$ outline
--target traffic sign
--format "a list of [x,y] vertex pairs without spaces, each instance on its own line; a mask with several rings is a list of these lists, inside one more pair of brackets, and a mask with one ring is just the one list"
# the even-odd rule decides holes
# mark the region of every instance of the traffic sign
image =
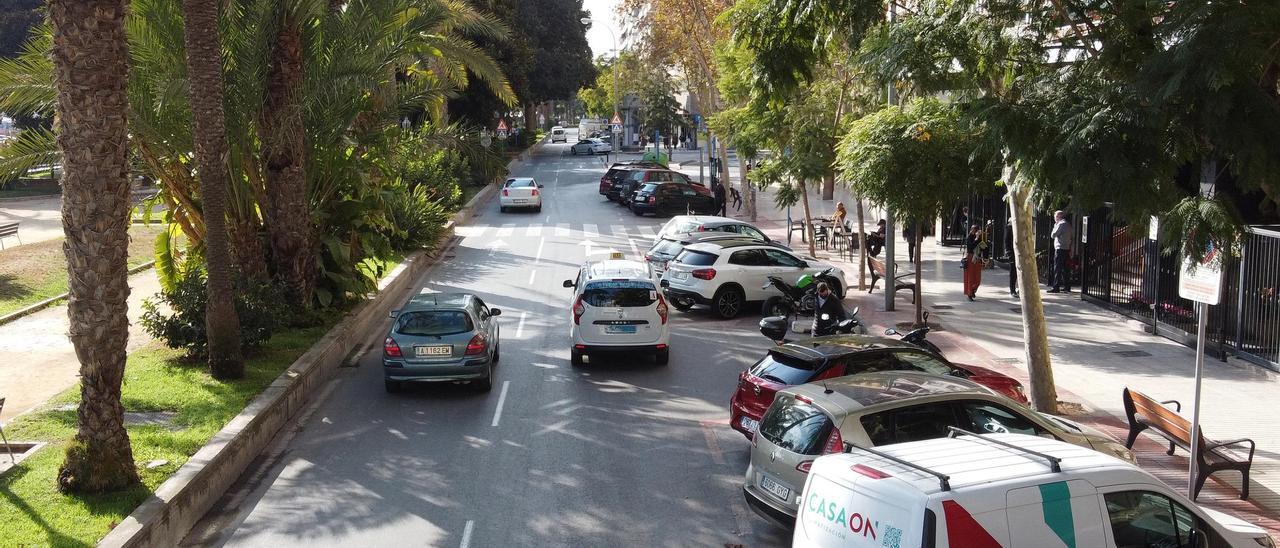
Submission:
[[618,134],[622,133],[622,129],[623,129],[621,124],[612,124],[611,127],[612,133]]
[[510,130],[504,118],[500,120],[496,129],[499,132],[506,132]]
[[1222,260],[1221,253],[1210,244],[1203,260],[1198,263],[1189,257],[1184,258],[1183,267],[1179,278],[1178,295],[1183,298],[1208,305],[1219,305],[1222,281]]
[[610,122],[610,124],[615,125],[621,125],[623,122],[620,116],[617,112],[615,112]]

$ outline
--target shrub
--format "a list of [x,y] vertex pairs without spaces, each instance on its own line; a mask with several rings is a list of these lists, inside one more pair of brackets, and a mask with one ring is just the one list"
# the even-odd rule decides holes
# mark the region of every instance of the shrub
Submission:
[[412,189],[401,186],[391,188],[387,197],[387,214],[391,222],[392,231],[388,236],[393,248],[399,250],[406,250],[420,248],[432,243],[439,237],[442,224],[446,222],[453,208],[448,207],[439,199],[432,199],[425,186],[420,185]]
[[[205,313],[207,301],[205,273],[197,271],[180,278],[170,290],[162,291],[158,300],[144,299],[141,322],[146,332],[172,348],[185,350],[194,360],[207,358],[207,340]],[[238,280],[235,289],[235,307],[240,321],[242,350],[247,353],[257,348],[269,339],[282,324],[287,314],[279,297],[281,291],[271,283]]]

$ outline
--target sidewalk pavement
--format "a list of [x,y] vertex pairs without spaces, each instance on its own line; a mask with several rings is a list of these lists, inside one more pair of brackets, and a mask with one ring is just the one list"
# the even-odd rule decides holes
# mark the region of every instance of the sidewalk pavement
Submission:
[[[69,328],[68,307],[64,304],[43,310],[0,327],[0,397],[7,398],[0,421],[4,421],[42,404],[54,396],[78,382],[79,362],[67,334]],[[152,338],[144,332],[139,322],[142,300],[160,292],[160,286],[154,270],[148,269],[130,276],[129,283],[131,291],[128,301],[129,331],[128,352],[150,342]]]
[[[1081,410],[1065,405],[1063,412],[1078,421],[1100,429],[1123,441],[1128,429],[1121,397],[1122,388],[1131,387],[1160,400],[1177,399],[1183,404],[1183,415],[1189,417],[1193,398],[1194,350],[1162,337],[1147,334],[1140,323],[1082,300],[1077,289],[1067,294],[1042,293],[1054,376],[1060,401],[1079,404]],[[1198,503],[1264,526],[1280,539],[1280,417],[1260,414],[1280,391],[1280,375],[1247,362],[1207,358],[1202,387],[1201,424],[1208,438],[1222,440],[1249,437],[1258,443],[1251,474],[1250,500],[1239,501],[1239,475],[1225,471],[1210,477],[1198,499]],[[933,324],[942,324],[930,337],[950,359],[995,369],[1029,384],[1023,340],[1020,302],[1009,296],[1007,270],[987,269],[975,302],[969,302],[962,293],[961,248],[938,246],[930,236],[922,244],[922,298]],[[1140,465],[1179,491],[1186,493],[1188,461],[1185,450],[1168,457],[1161,437],[1144,433],[1134,447]],[[851,290],[845,300],[847,307],[861,307],[860,315],[873,331],[915,319],[909,292],[900,291],[893,312],[884,311],[883,280],[873,293]],[[775,207],[768,192],[760,192],[757,224],[776,239],[786,239],[786,212]],[[813,216],[830,215],[836,201],[844,201],[855,224],[853,200],[845,189],[837,188],[835,200],[823,201],[810,197]],[[820,249],[819,256],[842,267],[851,286],[858,281],[857,254],[849,261]],[[914,270],[906,261],[906,245],[898,229],[895,246],[901,272]],[[865,230],[871,230],[879,215],[865,214]],[[797,251],[808,252],[797,235],[792,245]],[[730,212],[734,217],[745,218],[743,212]]]
[[[0,203],[0,223],[19,222],[19,235],[22,245],[64,237],[61,213],[61,196],[52,196],[47,198],[18,200]],[[17,240],[7,240],[4,247],[11,247],[17,244]]]

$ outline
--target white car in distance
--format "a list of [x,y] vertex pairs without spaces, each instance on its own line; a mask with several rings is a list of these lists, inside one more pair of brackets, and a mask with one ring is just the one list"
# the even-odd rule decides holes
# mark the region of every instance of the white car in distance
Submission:
[[530,208],[539,213],[542,208],[542,196],[540,190],[543,186],[530,177],[517,177],[508,179],[503,185],[499,199],[500,203],[500,211],[505,212],[513,208]]

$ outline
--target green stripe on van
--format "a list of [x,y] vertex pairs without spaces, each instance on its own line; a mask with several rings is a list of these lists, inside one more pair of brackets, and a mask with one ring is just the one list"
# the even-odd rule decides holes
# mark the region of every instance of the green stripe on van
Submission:
[[1064,543],[1069,548],[1076,548],[1076,542],[1070,492],[1069,487],[1065,481],[1038,485],[1042,498],[1042,509],[1045,523]]

